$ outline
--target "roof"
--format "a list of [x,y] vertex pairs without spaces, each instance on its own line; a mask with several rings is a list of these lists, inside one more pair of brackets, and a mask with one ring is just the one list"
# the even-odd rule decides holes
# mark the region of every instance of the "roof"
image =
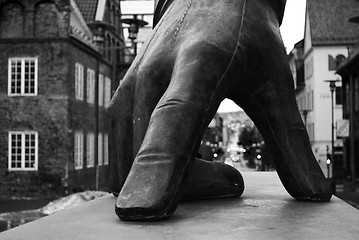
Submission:
[[75,0],[75,1],[83,16],[86,22],[90,22],[95,20],[95,18],[97,10],[98,2],[100,0]]
[[348,21],[349,18],[359,15],[359,1],[351,0],[307,0],[307,14],[309,14],[310,27],[311,31],[311,38],[313,46],[316,45],[339,45],[343,44],[345,45],[355,43],[359,36],[359,24],[352,23]]

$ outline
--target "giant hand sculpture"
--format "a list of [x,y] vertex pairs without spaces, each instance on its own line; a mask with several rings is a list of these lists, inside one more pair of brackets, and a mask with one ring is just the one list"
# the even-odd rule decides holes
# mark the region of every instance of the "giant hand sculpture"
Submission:
[[228,166],[198,160],[196,156],[204,132],[224,97],[230,98],[245,110],[258,127],[272,153],[278,174],[287,192],[297,200],[328,201],[331,197],[331,190],[312,152],[306,129],[302,121],[295,101],[292,78],[279,30],[286,0],[168,0],[158,2],[155,17],[155,27],[150,38],[138,54],[112,99],[109,112],[111,117],[112,132],[110,138],[110,158],[112,169],[112,191],[117,194],[116,213],[122,220],[155,220],[167,218],[174,212],[181,198],[203,198],[241,195],[243,191],[243,183],[240,173]]

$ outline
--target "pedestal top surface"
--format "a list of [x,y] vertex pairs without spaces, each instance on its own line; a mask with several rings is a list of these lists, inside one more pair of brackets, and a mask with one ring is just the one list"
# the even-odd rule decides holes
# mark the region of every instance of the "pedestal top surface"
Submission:
[[239,198],[198,201],[181,203],[174,215],[168,220],[156,222],[124,222],[118,219],[114,211],[116,198],[110,195],[89,202],[77,207],[72,208],[4,232],[0,234],[0,239],[4,240],[31,239],[43,240],[54,239],[100,240],[139,239],[143,240],[148,239],[204,239],[208,240],[221,239],[358,239],[359,233],[359,211],[346,203],[335,197],[328,203],[313,203],[296,201],[290,197],[282,186],[275,172],[249,172],[243,174],[246,187],[244,194]]

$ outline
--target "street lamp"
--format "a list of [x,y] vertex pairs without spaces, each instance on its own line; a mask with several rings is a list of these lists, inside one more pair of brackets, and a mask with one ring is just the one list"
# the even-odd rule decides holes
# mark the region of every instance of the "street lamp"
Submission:
[[[331,120],[332,124],[331,131],[331,161],[326,163],[329,169],[329,165],[334,163],[334,128],[335,130],[334,121],[334,92],[336,89],[336,85],[334,84],[340,80],[326,80],[323,82],[328,82],[329,84],[330,89],[331,93],[331,107],[332,115]],[[329,177],[329,171],[328,173],[328,179]]]
[[[101,48],[103,48],[99,50],[103,50],[104,46],[103,46],[105,39],[105,31],[113,32],[115,31],[115,27],[113,25],[100,21],[91,21],[93,22],[89,22],[88,25],[92,31],[93,33],[93,41]],[[101,54],[101,51],[100,52]]]
[[147,22],[143,20],[137,19],[137,14],[133,15],[133,18],[127,19],[121,19],[120,22],[123,23],[130,25],[128,28],[129,35],[128,37],[131,41],[134,53],[134,55],[137,55],[137,44],[135,41],[137,38],[139,30],[139,27],[142,27],[149,24]]

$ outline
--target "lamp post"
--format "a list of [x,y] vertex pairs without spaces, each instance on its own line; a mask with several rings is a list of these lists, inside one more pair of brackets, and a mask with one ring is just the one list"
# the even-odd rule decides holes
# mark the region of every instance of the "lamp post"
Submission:
[[139,27],[142,27],[149,24],[145,21],[140,19],[137,19],[137,14],[133,15],[133,18],[127,19],[121,19],[120,22],[123,23],[127,24],[129,25],[128,29],[129,35],[128,37],[131,41],[134,54],[135,55],[137,55],[137,44],[135,41],[137,38],[139,30]]
[[[96,161],[95,162],[95,190],[99,190],[99,173],[98,154],[99,156],[98,148],[99,138],[98,140],[99,130],[99,104],[98,106],[99,96],[98,92],[99,86],[99,79],[100,63],[101,53],[102,49],[101,49],[97,57],[96,62],[96,75],[95,80],[96,78],[95,87],[95,141],[94,145],[95,145],[94,153]],[[94,34],[93,41],[100,47],[101,47],[104,41],[104,30],[101,26],[97,26],[97,30]]]
[[[335,83],[339,81],[340,80],[326,80],[323,82],[328,82],[329,84],[330,89],[331,93],[331,131],[331,157],[330,162],[327,162],[328,170],[330,166],[330,164],[333,164],[334,160],[334,128],[335,130],[334,121],[334,93],[336,89],[336,87]],[[328,178],[330,178],[329,175],[329,169],[328,172]]]

